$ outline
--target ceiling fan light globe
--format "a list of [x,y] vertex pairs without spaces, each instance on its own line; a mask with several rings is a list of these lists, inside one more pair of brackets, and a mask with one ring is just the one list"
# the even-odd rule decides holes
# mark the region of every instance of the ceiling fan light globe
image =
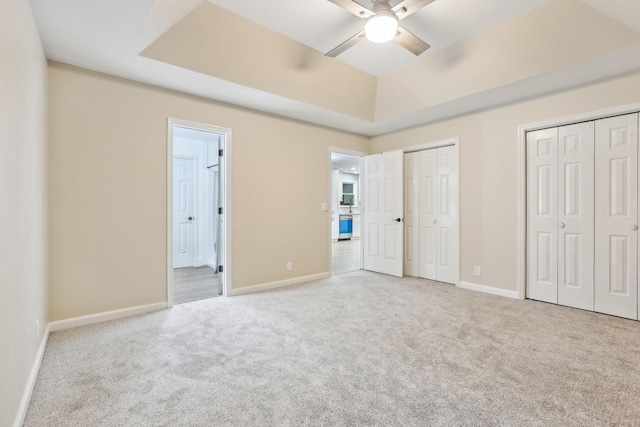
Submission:
[[365,25],[365,34],[367,39],[375,43],[383,43],[389,41],[395,37],[397,33],[398,23],[397,17],[391,13],[392,14],[378,14],[368,19]]

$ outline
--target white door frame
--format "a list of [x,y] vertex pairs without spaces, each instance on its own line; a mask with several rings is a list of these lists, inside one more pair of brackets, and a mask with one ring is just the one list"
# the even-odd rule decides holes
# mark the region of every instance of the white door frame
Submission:
[[225,137],[221,140],[220,147],[224,153],[220,167],[219,177],[222,182],[223,200],[223,213],[221,217],[222,225],[220,229],[222,244],[218,250],[222,250],[222,258],[223,271],[221,275],[223,296],[229,296],[232,288],[231,263],[231,156],[231,141],[232,133],[231,129],[168,117],[167,122],[167,239],[167,307],[171,308],[174,304],[173,267],[172,263],[173,251],[173,193],[172,189],[173,177],[173,127],[177,126],[221,134]]
[[[356,151],[335,147],[329,147],[328,156],[328,169],[329,173],[328,178],[329,199],[331,199],[332,192],[331,178],[332,164],[331,153],[337,153],[351,155],[361,157],[364,163],[363,157],[369,154],[368,153]],[[328,249],[329,273],[331,276],[333,273],[332,243],[331,217],[329,214],[329,230]],[[363,218],[363,209],[360,208],[361,219],[360,230],[360,239],[362,242],[363,234],[363,230],[362,228],[364,223]],[[363,269],[363,246],[361,243],[360,248],[360,269]],[[359,188],[360,194],[360,200],[362,200],[364,196],[361,188]],[[328,210],[330,213],[331,207],[331,200],[328,200]],[[360,173],[362,177],[363,172],[361,169]]]
[[527,227],[526,220],[526,133],[532,131],[561,126],[626,114],[635,113],[640,111],[640,103],[636,103],[623,106],[606,109],[553,119],[536,123],[526,124],[518,126],[517,152],[518,178],[518,206],[517,213],[518,217],[517,226],[517,297],[520,299],[525,299],[526,283],[526,247],[527,243],[526,238]]

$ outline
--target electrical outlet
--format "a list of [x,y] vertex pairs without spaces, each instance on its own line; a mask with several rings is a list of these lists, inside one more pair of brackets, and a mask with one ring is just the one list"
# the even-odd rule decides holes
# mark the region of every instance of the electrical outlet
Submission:
[[286,270],[288,271],[292,271],[293,267],[293,266],[292,262],[287,262],[286,266]]
[[474,275],[476,276],[480,276],[481,274],[481,267],[479,266],[475,266],[474,269]]

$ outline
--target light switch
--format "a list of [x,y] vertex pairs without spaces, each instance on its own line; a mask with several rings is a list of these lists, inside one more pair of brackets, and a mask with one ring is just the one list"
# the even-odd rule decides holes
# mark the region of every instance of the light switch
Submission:
[[324,212],[328,211],[328,203],[324,202],[322,202],[321,205],[321,211],[326,211]]

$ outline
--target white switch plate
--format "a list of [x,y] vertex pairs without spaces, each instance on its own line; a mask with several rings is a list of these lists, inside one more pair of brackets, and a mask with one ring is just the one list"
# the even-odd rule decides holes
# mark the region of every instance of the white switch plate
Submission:
[[324,212],[328,211],[328,203],[324,202],[322,202],[321,205],[321,211],[326,211]]
[[474,275],[476,276],[480,276],[481,274],[481,267],[479,266],[475,266],[474,269]]

